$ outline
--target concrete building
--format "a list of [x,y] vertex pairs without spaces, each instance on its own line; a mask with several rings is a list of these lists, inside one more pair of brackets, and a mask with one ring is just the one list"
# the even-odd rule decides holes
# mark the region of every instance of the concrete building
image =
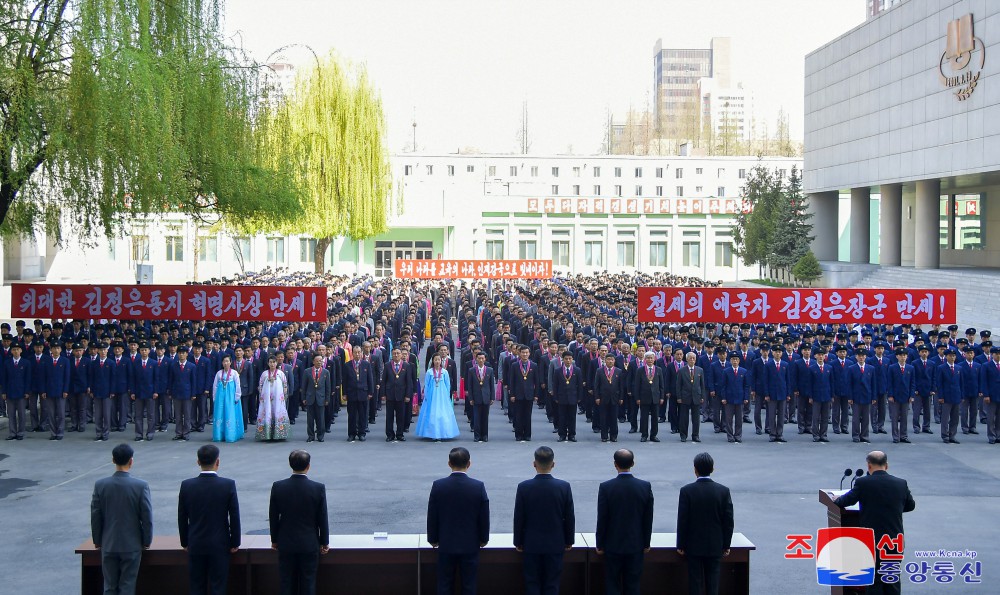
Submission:
[[904,0],[867,0],[866,11],[866,15],[868,19],[874,18],[883,12],[901,3]]
[[[578,273],[601,271],[662,271],[728,281],[759,275],[756,266],[746,271],[733,251],[730,226],[740,205],[739,194],[746,173],[759,162],[756,157],[532,156],[520,155],[406,154],[393,156],[393,180],[401,195],[402,212],[397,212],[394,196],[389,232],[363,241],[336,239],[326,256],[328,271],[391,276],[396,259],[552,259],[555,271]],[[164,214],[133,222],[124,236],[89,247],[48,245],[45,238],[6,246],[5,265],[8,280],[46,280],[52,282],[134,282],[139,265],[152,266],[154,283],[174,283],[276,267],[313,271],[315,238],[266,233],[253,237],[233,237],[183,216]],[[794,166],[801,167],[800,159],[764,158],[763,164],[787,177]]]
[[[698,81],[698,91],[700,99],[699,122],[703,137],[710,142],[714,141],[717,146],[729,139],[738,142],[748,142],[752,135],[751,124],[753,108],[753,95],[742,87],[742,83],[737,83],[735,87],[727,88],[721,86],[717,78],[703,78]],[[724,148],[722,155],[731,153],[729,148]]]
[[[672,138],[685,138],[685,121],[698,122],[699,96],[698,85],[700,80],[707,77],[714,78],[719,88],[729,88],[731,84],[731,66],[730,62],[731,40],[727,37],[712,38],[708,49],[676,49],[663,47],[663,39],[658,39],[654,48],[654,123],[661,136]],[[695,136],[688,132],[687,138]]]

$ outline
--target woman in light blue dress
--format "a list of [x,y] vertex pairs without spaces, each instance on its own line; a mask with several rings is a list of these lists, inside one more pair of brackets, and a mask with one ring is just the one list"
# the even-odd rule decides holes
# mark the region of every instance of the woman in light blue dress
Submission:
[[447,370],[442,368],[442,360],[439,355],[435,355],[432,360],[432,368],[425,373],[424,386],[424,400],[419,412],[415,430],[415,436],[436,440],[451,439],[459,436],[459,430],[451,397],[450,377]]
[[243,416],[240,401],[241,388],[238,373],[232,369],[232,362],[229,355],[224,355],[222,359],[222,369],[217,372],[213,382],[212,394],[214,406],[213,423],[213,441],[235,442],[241,440],[244,434]]

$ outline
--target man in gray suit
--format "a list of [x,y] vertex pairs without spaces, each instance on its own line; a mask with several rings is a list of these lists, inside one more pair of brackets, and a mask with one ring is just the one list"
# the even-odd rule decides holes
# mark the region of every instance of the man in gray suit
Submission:
[[323,365],[323,356],[316,354],[313,358],[313,365],[304,371],[302,376],[303,384],[301,388],[302,400],[306,410],[307,418],[307,442],[318,441],[323,443],[326,426],[325,417],[326,406],[328,406],[331,393],[331,384],[330,373]]
[[700,442],[699,432],[700,410],[706,395],[705,379],[703,369],[695,364],[697,356],[694,352],[688,352],[686,359],[686,366],[679,369],[674,376],[673,398],[675,398],[679,408],[679,432],[681,441],[686,442],[690,421],[691,437],[693,442]]
[[95,484],[91,505],[92,538],[96,549],[101,551],[105,595],[134,595],[142,550],[149,548],[152,538],[152,512],[150,491],[147,482],[133,477],[129,473],[133,463],[133,448],[123,443],[113,448],[112,457],[117,470],[112,476],[98,480]]

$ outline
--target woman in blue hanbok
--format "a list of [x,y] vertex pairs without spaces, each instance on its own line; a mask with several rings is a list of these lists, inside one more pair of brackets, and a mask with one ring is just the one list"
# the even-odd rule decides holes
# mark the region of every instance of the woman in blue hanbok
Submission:
[[224,355],[222,359],[222,369],[216,373],[212,387],[212,396],[214,405],[213,424],[213,441],[235,442],[241,440],[244,434],[243,418],[240,400],[241,393],[239,375],[232,367],[230,355]]
[[451,397],[450,377],[447,370],[442,368],[442,359],[439,355],[435,355],[432,360],[432,368],[425,373],[424,384],[424,399],[419,411],[415,432],[415,436],[436,440],[451,439],[459,436],[459,430],[454,411],[454,406]]

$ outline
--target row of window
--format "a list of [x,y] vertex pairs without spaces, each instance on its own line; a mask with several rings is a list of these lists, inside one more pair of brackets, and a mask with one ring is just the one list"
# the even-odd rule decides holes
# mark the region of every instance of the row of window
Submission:
[[[584,242],[583,265],[598,268],[604,267],[604,240],[589,239]],[[686,240],[681,243],[682,265],[686,267],[702,267],[701,254],[702,244],[700,240]],[[654,267],[669,267],[668,252],[669,242],[663,239],[649,242],[648,265]],[[551,257],[554,267],[570,267],[570,241],[563,239],[557,239],[551,241]],[[618,267],[636,267],[636,241],[617,241],[616,250]],[[715,244],[715,267],[733,268],[734,263],[734,251],[732,243],[718,240]],[[534,259],[538,257],[536,240],[518,240],[517,259]],[[494,260],[505,259],[505,241],[497,239],[486,241],[486,258]]]
[[[613,185],[613,196],[623,197],[623,189],[622,185]],[[640,197],[645,196],[643,186],[637,184],[634,188],[634,196]],[[571,185],[571,196],[581,196],[581,185]],[[560,185],[551,185],[550,192],[552,196],[560,196]],[[675,196],[680,197],[684,197],[684,186],[675,186]],[[602,189],[601,185],[594,185],[592,195],[597,196],[602,196]],[[663,186],[655,186],[655,196],[660,197],[664,196],[664,190]],[[725,197],[725,187],[718,186],[716,197]],[[703,194],[703,186],[695,186],[695,195]]]
[[[218,238],[213,236],[200,236],[198,240],[198,262],[218,262],[219,252]],[[165,237],[165,262],[183,262],[185,258],[185,241],[183,236],[171,235]],[[280,265],[285,264],[285,237],[266,238],[266,263]],[[148,235],[133,235],[132,240],[132,261],[143,262],[150,260],[150,241]],[[233,258],[248,263],[252,260],[251,241],[250,237],[231,238],[233,254]],[[299,238],[300,262],[315,263],[316,238]]]
[[[519,166],[513,165],[508,168],[508,177],[518,177],[520,170]],[[497,166],[490,164],[487,168],[487,177],[497,177]],[[593,178],[601,177],[603,169],[599,166],[595,166],[591,168]],[[664,178],[664,167],[655,167],[654,172],[654,178]],[[581,177],[583,167],[575,166],[571,168],[573,177]],[[643,167],[634,167],[633,178],[643,178]],[[531,177],[539,177],[539,166],[530,166],[529,171]],[[551,169],[551,177],[560,177],[560,167],[554,165]],[[404,175],[413,175],[414,165],[404,165]],[[613,167],[613,176],[617,178],[622,177],[622,167]],[[684,177],[684,168],[675,168],[675,178],[680,179]],[[426,164],[425,169],[427,175],[434,175],[434,164]],[[446,165],[447,176],[455,176],[455,166]],[[717,177],[722,179],[726,174],[726,168],[717,168]],[[738,178],[743,180],[746,176],[746,169],[741,167],[738,171]],[[466,173],[475,173],[475,165],[466,165]],[[699,167],[695,169],[695,175],[704,175],[704,168]],[[781,169],[779,173],[783,178],[786,174],[786,170]]]

